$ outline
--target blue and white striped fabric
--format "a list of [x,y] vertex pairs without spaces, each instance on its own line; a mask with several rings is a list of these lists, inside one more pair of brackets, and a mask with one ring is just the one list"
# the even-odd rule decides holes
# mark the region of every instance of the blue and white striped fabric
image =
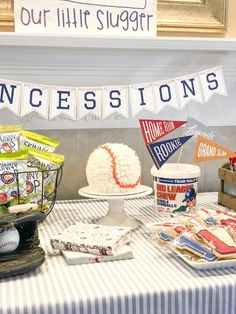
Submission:
[[[39,314],[43,313],[52,314],[72,313],[89,314],[137,314],[141,313],[150,314],[188,314],[209,313],[236,314],[236,268],[200,271],[191,268],[161,248],[156,247],[144,237],[145,229],[141,227],[133,233],[132,247],[135,259],[93,264],[77,265],[68,265],[62,256],[51,248],[49,242],[50,236],[61,231],[76,221],[92,222],[106,214],[108,206],[106,201],[83,200],[81,201],[64,201],[57,202],[53,210],[44,222],[39,225],[41,245],[46,250],[46,261],[37,271],[13,278],[4,279],[0,280],[0,314]],[[129,215],[137,218],[145,223],[158,219],[154,211],[154,204],[152,196],[138,199],[126,200],[125,205],[126,211]],[[212,209],[217,206],[217,193],[204,193],[198,195],[198,204],[209,206],[210,201]]]

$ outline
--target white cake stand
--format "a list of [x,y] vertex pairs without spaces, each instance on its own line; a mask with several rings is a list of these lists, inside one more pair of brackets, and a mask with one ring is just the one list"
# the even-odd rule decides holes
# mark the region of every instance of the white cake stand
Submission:
[[128,217],[125,212],[124,205],[124,199],[130,199],[137,198],[146,196],[152,193],[153,189],[147,186],[141,185],[131,192],[118,193],[110,194],[103,194],[92,191],[89,186],[79,189],[79,194],[85,197],[89,198],[100,199],[104,199],[108,201],[108,207],[109,207],[107,215],[98,221],[99,224],[109,225],[124,226],[128,226],[134,229],[138,228],[139,223],[136,219]]

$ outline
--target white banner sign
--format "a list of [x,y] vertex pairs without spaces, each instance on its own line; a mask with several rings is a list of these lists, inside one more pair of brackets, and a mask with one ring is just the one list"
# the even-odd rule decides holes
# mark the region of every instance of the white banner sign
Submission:
[[187,76],[181,77],[177,79],[176,80],[177,89],[179,97],[181,108],[183,108],[189,101],[193,100],[199,103],[204,103],[203,98],[200,82],[198,75],[198,73],[194,73]]
[[77,119],[82,119],[88,115],[91,115],[95,117],[100,119],[102,115],[102,88],[98,87],[88,87],[86,88],[78,88],[78,104],[79,104],[78,108],[78,112]]
[[103,88],[103,110],[102,115],[103,119],[109,117],[111,114],[118,113],[124,117],[127,118],[129,117],[128,106],[129,102],[128,97],[128,87],[126,86],[117,86],[115,87],[107,86]]
[[28,84],[23,84],[22,93],[21,113],[20,116],[22,117],[27,115],[33,112],[35,112],[42,116],[42,117],[46,119],[50,116],[48,116],[49,112],[49,92],[50,88],[49,86],[37,85],[30,84],[26,83]]
[[207,102],[214,94],[227,95],[226,89],[225,87],[224,78],[222,74],[222,71],[219,66],[215,68],[203,71],[199,73],[200,78],[202,87],[203,87],[203,93],[205,102]]
[[131,0],[127,1],[123,0],[85,0],[81,1],[77,0],[42,0],[38,1],[32,0],[14,0],[15,28],[15,32],[32,33],[59,33],[91,35],[134,36],[156,36],[157,0]]
[[49,118],[52,119],[58,117],[56,116],[64,115],[70,119],[73,120],[77,119],[76,118],[76,88],[61,87],[57,86],[53,86],[51,90],[50,109],[49,114]]
[[181,110],[185,107],[187,103],[193,102],[204,103],[209,99],[208,95],[219,94],[227,97],[227,94],[221,67],[216,67],[198,73],[190,74],[180,78],[173,78],[169,80],[163,81],[123,86],[79,87],[49,86],[30,83],[18,82],[0,79],[0,108],[7,108],[18,116],[22,117],[34,112],[47,119],[53,119],[61,115],[66,117],[71,120],[81,120],[91,115],[98,119],[105,119],[114,114],[118,114],[124,118],[134,117],[144,110],[157,114],[163,109],[170,106],[176,110]]
[[165,81],[157,82],[153,84],[154,92],[156,99],[156,103],[158,104],[156,112],[157,113],[161,111],[167,105],[176,109],[179,109],[179,102],[178,100],[176,87],[175,80]]
[[147,110],[151,112],[155,112],[155,103],[153,95],[153,88],[151,83],[145,83],[141,84],[135,85],[130,85],[129,89],[130,93],[130,102],[131,106],[132,116],[134,116],[141,112],[143,110]]

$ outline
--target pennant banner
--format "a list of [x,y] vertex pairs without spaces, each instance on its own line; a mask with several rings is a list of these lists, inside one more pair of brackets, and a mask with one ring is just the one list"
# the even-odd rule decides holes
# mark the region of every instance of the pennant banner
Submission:
[[184,136],[186,137],[181,137],[163,141],[153,143],[149,145],[147,145],[152,158],[157,168],[160,168],[177,150],[193,136]]
[[42,116],[43,118],[47,119],[49,116],[49,100],[50,92],[49,94],[50,87],[48,86],[36,85],[28,84],[24,84],[23,91],[21,107],[21,117],[25,116],[33,112],[35,112]]
[[222,69],[221,67],[216,67],[201,72],[187,75],[183,77],[162,81],[123,86],[80,87],[49,86],[30,83],[19,82],[0,79],[0,108],[7,108],[16,115],[23,117],[33,112],[37,113],[46,119],[53,119],[61,115],[63,115],[72,120],[80,120],[91,114],[98,119],[106,119],[115,112],[125,118],[134,117],[144,110],[154,113],[158,113],[168,107],[180,110],[184,108],[190,101],[203,103],[210,99],[214,94],[227,95]]
[[192,100],[197,102],[200,103],[204,103],[203,98],[202,89],[201,91],[200,81],[197,73],[183,77],[179,78],[176,79],[176,83],[179,99],[180,107],[182,108],[188,103]]
[[98,118],[101,118],[102,112],[102,88],[90,87],[92,88],[82,88],[78,89],[78,102],[80,105],[78,108],[78,114],[77,119],[81,119],[87,116],[88,115],[92,115]]
[[128,118],[129,114],[128,109],[128,102],[129,104],[128,97],[128,87],[124,86],[122,87],[104,87],[103,90],[103,105],[102,118],[104,119],[110,116],[111,114],[116,113],[121,114],[123,117]]
[[211,160],[223,159],[231,157],[236,157],[236,153],[212,141],[201,136],[198,136],[197,139],[195,146],[193,158],[192,162],[194,163],[199,162]]
[[51,94],[50,105],[50,109],[49,118],[52,119],[60,115],[64,115],[68,117],[69,119],[74,120],[76,119],[76,90],[77,89],[73,88],[52,87]]
[[188,121],[181,121],[161,120],[150,120],[140,119],[139,121],[143,137],[146,144],[150,144],[155,142],[169,133],[172,132],[187,122]]
[[221,67],[217,67],[212,69],[211,69],[200,72],[199,74],[201,82],[202,89],[204,97],[204,101],[206,102],[215,94],[219,94],[225,96],[227,96],[227,92],[225,86],[224,78],[222,73],[222,69]]
[[4,80],[0,80],[0,109],[5,108],[7,108],[15,114],[19,116],[20,114],[21,95],[22,89],[22,83],[18,82]]
[[157,82],[153,84],[154,93],[155,99],[155,101],[157,105],[156,113],[160,112],[167,105],[174,108],[178,110],[180,109],[179,99],[177,93],[176,85],[175,80],[171,80],[173,81],[167,81]]
[[147,110],[151,112],[155,112],[155,101],[153,95],[153,85],[150,83],[146,84],[132,85],[129,86],[130,98],[130,102],[132,114],[132,116],[134,116],[138,114],[143,110]]
[[220,134],[219,134],[203,124],[194,118],[188,117],[187,120],[187,122],[183,128],[183,132],[182,135],[185,136],[192,135],[193,137],[202,136],[210,140],[213,140],[217,142],[224,142],[229,140],[225,138],[225,137]]

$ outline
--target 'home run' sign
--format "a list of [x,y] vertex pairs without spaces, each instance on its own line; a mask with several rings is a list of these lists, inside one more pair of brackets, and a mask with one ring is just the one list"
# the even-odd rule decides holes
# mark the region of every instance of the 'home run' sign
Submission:
[[156,36],[156,23],[157,1],[155,0],[85,0],[43,0],[39,1],[31,0],[14,0],[15,24],[15,31],[23,33],[61,33],[92,35],[145,36]]

